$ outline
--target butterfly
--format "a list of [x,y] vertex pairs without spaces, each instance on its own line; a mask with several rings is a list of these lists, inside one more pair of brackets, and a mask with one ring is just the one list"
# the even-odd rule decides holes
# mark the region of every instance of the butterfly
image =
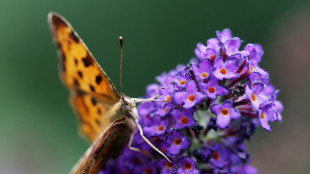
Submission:
[[108,159],[113,158],[117,158],[127,143],[131,150],[140,151],[139,149],[131,146],[135,129],[138,129],[142,138],[155,150],[169,161],[168,157],[158,149],[143,135],[143,131],[138,122],[139,117],[135,103],[155,101],[155,97],[148,99],[137,99],[131,98],[122,93],[121,95],[118,94],[115,87],[105,72],[101,68],[84,43],[68,22],[61,16],[51,11],[48,16],[48,21],[50,25],[55,43],[58,47],[58,52],[60,64],[59,69],[60,76],[64,84],[71,92],[71,102],[72,106],[77,113],[80,123],[80,131],[92,144],[71,171],[71,173],[96,173],[105,166]]

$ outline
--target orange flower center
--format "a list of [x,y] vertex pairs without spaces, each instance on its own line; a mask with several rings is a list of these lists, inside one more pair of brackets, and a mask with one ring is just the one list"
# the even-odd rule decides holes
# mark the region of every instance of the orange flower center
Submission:
[[253,67],[251,66],[250,65],[250,69],[253,73],[255,71]]
[[170,102],[171,98],[170,94],[166,99],[167,102]]
[[166,165],[167,168],[169,169],[173,169],[173,164],[171,162],[167,162]]
[[162,125],[158,127],[158,131],[162,131],[164,128],[164,126]]
[[174,141],[175,146],[176,145],[180,145],[182,141],[180,138],[176,138]]
[[188,116],[183,116],[180,121],[181,121],[182,124],[185,124],[189,122],[188,118],[186,117]]
[[224,75],[227,74],[227,70],[224,68],[223,67],[220,71],[220,73]]
[[196,95],[192,94],[188,97],[188,100],[192,102],[195,101],[195,96]]
[[226,108],[225,108],[221,110],[221,114],[225,116],[227,116],[229,114],[229,110]]
[[167,106],[165,109],[164,107],[164,112],[166,113],[169,109]]
[[212,156],[214,160],[219,160],[220,156],[219,152],[215,152],[215,154],[214,152]]
[[258,99],[257,98],[255,94],[252,94],[251,97],[254,102]]
[[211,93],[215,93],[216,89],[213,87],[209,87],[208,91]]
[[188,81],[184,80],[181,80],[180,83],[182,85],[186,83]]
[[191,170],[193,168],[191,162],[190,164],[189,162],[184,165],[184,166],[187,170]]
[[261,114],[261,119],[262,119],[266,118],[266,114],[264,113]]
[[201,75],[203,77],[207,78],[209,76],[208,73],[203,72]]

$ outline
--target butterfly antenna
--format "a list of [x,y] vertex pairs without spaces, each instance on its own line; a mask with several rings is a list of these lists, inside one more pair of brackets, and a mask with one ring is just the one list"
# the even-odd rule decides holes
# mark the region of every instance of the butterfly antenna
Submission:
[[122,93],[122,64],[123,50],[123,37],[121,36],[119,37],[121,49],[120,58],[120,93]]

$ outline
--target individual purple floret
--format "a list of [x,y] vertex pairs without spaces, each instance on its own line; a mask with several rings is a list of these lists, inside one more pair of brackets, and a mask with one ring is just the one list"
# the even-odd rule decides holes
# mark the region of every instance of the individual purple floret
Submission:
[[239,68],[237,59],[233,57],[229,58],[225,61],[224,61],[223,57],[217,57],[214,63],[214,69],[213,73],[216,78],[220,80],[226,79],[230,79],[238,77],[239,75],[237,72],[238,68]]
[[180,133],[176,131],[175,131],[166,136],[165,143],[169,146],[167,150],[168,153],[172,155],[178,154],[181,150],[185,150],[185,149],[189,148],[190,144],[190,140],[186,137],[185,137]]
[[250,61],[252,61],[258,63],[262,60],[262,55],[263,57],[264,52],[261,45],[259,44],[247,44],[244,49],[248,51],[250,53],[249,60]]
[[143,128],[143,129],[145,133],[150,135],[153,136],[163,135],[166,131],[168,125],[168,121],[167,119],[163,120],[158,117],[155,116],[150,123],[151,123],[150,125]]
[[240,112],[236,109],[233,108],[233,104],[232,101],[228,100],[221,105],[219,104],[213,104],[211,107],[211,112],[215,114],[217,117],[217,125],[222,129],[226,128],[229,124],[231,120],[232,119],[236,119],[240,117]]
[[187,83],[186,87],[186,91],[178,92],[175,93],[174,99],[177,104],[183,104],[183,106],[186,110],[187,109],[194,107],[197,103],[198,104],[202,103],[205,97],[206,96],[202,93],[198,91],[196,84],[194,81],[191,81]]
[[185,109],[182,111],[181,111],[178,109],[174,109],[171,113],[172,118],[175,120],[175,125],[174,127],[178,129],[182,129],[182,128],[194,126],[196,122],[193,117],[195,110],[194,108],[190,109]]
[[209,162],[217,168],[219,168],[224,169],[222,168],[227,167],[226,164],[227,166],[230,162],[230,157],[232,152],[231,151],[229,148],[225,147],[221,144],[216,143],[211,147],[215,150],[214,151],[210,160],[211,161]]
[[261,77],[261,78],[268,79],[269,77],[269,75],[266,71],[259,67],[257,62],[253,61],[249,61],[248,64],[248,68],[251,72],[255,72],[259,74]]
[[214,60],[217,55],[218,57],[220,50],[220,43],[218,39],[216,38],[212,38],[207,41],[207,46],[203,45],[202,43],[198,43],[196,48],[195,51],[196,56],[201,59],[207,59]]
[[162,170],[161,169],[161,174],[175,174],[176,172],[176,166],[175,164],[164,159],[163,159],[156,161],[156,164],[155,164],[157,168],[161,168]]
[[210,74],[212,71],[212,64],[210,60],[206,59],[204,59],[204,61],[203,59],[199,65],[199,67],[195,66],[193,66],[193,70],[197,80],[203,80],[207,79],[210,75]]
[[199,170],[196,168],[198,167],[196,162],[190,158],[186,156],[183,156],[178,162],[179,167],[177,171],[177,173],[184,174],[199,174]]
[[259,111],[259,106],[264,103],[268,101],[268,99],[265,95],[261,94],[264,89],[264,83],[262,82],[257,82],[253,84],[253,87],[246,86],[246,87],[245,91],[247,96],[250,100],[252,104],[253,108],[255,111]]
[[201,90],[206,94],[208,98],[213,99],[214,99],[218,96],[223,96],[228,94],[229,92],[229,90],[224,87],[220,86],[219,83],[220,81],[216,78],[212,76],[211,76],[207,83],[200,83]]
[[278,119],[278,112],[276,111],[275,104],[273,103],[269,103],[265,105],[259,112],[259,121],[262,127],[268,131],[271,131],[271,126],[267,123],[270,122],[277,121]]
[[224,43],[225,52],[227,56],[231,56],[236,54],[239,53],[239,49],[241,45],[241,41],[240,38],[236,37],[229,39],[225,42]]
[[140,136],[139,131],[136,131],[131,145],[142,152],[131,151],[127,146],[118,158],[107,162],[106,167],[102,169],[101,174],[127,173],[134,174],[144,173],[149,174],[187,174],[225,174],[257,174],[258,170],[250,164],[254,159],[247,150],[247,142],[251,139],[258,128],[271,132],[270,122],[282,122],[283,105],[278,99],[279,91],[270,82],[269,73],[260,66],[264,52],[261,45],[251,43],[242,45],[242,40],[238,37],[234,37],[229,29],[216,32],[216,37],[208,39],[206,44],[198,43],[195,51],[196,57],[191,59],[187,65],[179,65],[174,69],[155,78],[158,83],[147,86],[145,98],[156,97],[156,101],[141,103],[138,108],[139,117],[139,124],[142,128],[145,137],[172,161],[167,160],[157,152]]

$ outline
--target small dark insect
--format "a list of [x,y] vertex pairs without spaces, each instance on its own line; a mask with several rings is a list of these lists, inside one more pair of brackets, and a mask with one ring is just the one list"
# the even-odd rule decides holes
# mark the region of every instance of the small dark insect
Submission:
[[244,85],[238,85],[236,86],[232,89],[230,90],[231,94],[231,96],[236,98],[244,95],[245,91]]

